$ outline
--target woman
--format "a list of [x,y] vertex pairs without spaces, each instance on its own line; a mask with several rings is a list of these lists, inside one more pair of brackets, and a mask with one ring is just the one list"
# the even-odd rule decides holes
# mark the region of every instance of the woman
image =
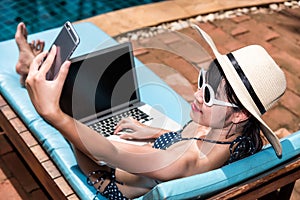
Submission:
[[[281,146],[276,136],[260,117],[263,113],[271,107],[285,91],[286,85],[284,74],[265,50],[259,46],[249,46],[225,55],[219,53],[210,37],[197,26],[193,26],[209,44],[217,58],[206,69],[202,68],[199,74],[198,89],[195,93],[195,99],[191,106],[191,115],[192,122],[187,124],[183,129],[175,133],[160,129],[146,126],[131,118],[122,119],[118,124],[115,130],[115,135],[124,129],[132,129],[131,133],[121,134],[121,138],[142,139],[154,139],[154,142],[143,146],[138,146],[109,140],[62,112],[59,106],[59,97],[71,62],[66,61],[62,66],[56,79],[48,82],[44,77],[50,68],[56,54],[56,49],[54,45],[49,53],[45,52],[41,53],[35,57],[32,50],[32,46],[28,44],[24,33],[25,25],[20,25],[17,30],[16,39],[20,52],[17,68],[26,68],[30,63],[30,69],[26,81],[26,87],[37,112],[47,121],[60,131],[66,139],[72,143],[80,169],[88,176],[88,184],[92,185],[103,195],[111,199],[122,199],[138,197],[144,194],[160,182],[206,172],[258,152],[262,147],[261,130],[274,148],[279,157],[281,153]],[[23,59],[27,53],[27,58],[36,57],[30,60]],[[47,59],[42,62],[46,55]],[[22,76],[27,76],[24,72]]]

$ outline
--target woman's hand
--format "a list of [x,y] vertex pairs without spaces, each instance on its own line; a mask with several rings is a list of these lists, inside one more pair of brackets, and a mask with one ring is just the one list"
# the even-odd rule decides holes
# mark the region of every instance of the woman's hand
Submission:
[[152,127],[145,125],[134,119],[130,117],[128,118],[123,118],[117,125],[115,129],[114,134],[117,134],[124,129],[129,129],[132,131],[130,132],[125,132],[120,135],[120,138],[125,139],[153,139],[158,137],[163,133],[168,132],[168,131],[161,129]]
[[[38,55],[33,61],[30,66],[29,72],[28,76],[26,80],[26,87],[32,102],[38,113],[48,121],[51,123],[55,123],[55,120],[59,120],[58,116],[62,113],[62,112],[59,106],[59,101],[64,82],[66,78],[69,69],[70,63],[69,61],[64,62],[58,74],[57,78],[51,81],[46,80],[46,74],[51,67],[53,62],[56,55],[56,47],[54,44],[48,55],[46,51]],[[47,55],[47,59],[43,62],[43,61]]]

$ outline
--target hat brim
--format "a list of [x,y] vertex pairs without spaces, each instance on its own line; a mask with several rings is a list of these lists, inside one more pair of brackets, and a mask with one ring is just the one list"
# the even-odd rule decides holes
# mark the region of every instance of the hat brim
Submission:
[[239,76],[228,57],[219,53],[213,41],[210,36],[196,25],[192,25],[193,28],[196,29],[208,44],[212,50],[222,69],[228,81],[235,93],[237,97],[242,104],[248,112],[254,116],[260,123],[261,130],[267,139],[273,147],[278,157],[282,156],[282,147],[280,142],[278,138],[275,134],[270,128],[263,120],[260,116],[260,112],[255,105],[255,103],[247,90]]

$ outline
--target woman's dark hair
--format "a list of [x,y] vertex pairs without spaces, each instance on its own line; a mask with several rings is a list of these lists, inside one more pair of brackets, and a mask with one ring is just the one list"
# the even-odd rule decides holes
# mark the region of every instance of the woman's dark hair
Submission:
[[[230,158],[227,163],[230,163],[246,157],[255,153],[262,149],[263,143],[260,133],[260,124],[258,120],[249,113],[249,117],[243,127],[242,131],[242,135],[235,140],[230,147]],[[220,82],[223,78],[226,82],[225,87],[225,91],[229,102],[234,104],[239,107],[233,107],[233,112],[248,112],[244,107],[237,97],[228,81],[227,80],[225,75],[220,65],[216,59],[210,64],[207,80],[213,88],[215,92],[216,92]]]

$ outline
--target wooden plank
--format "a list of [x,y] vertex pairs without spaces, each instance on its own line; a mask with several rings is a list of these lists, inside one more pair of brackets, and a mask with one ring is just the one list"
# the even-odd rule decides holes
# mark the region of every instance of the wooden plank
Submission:
[[[10,120],[6,121],[11,125],[11,127],[16,133],[17,134],[19,135],[21,133],[27,131],[27,129],[23,122],[18,118],[17,117]],[[8,135],[11,132],[7,132]]]
[[47,172],[48,172],[52,179],[53,179],[57,178],[61,176],[61,173],[60,172],[51,160],[49,160],[47,161],[42,163],[43,166]]
[[23,140],[29,148],[33,146],[38,145],[38,142],[37,141],[32,135],[29,131],[24,131],[26,132],[23,132],[19,135],[21,136]]
[[284,186],[294,182],[300,178],[300,157],[296,157],[290,161],[282,164],[280,166],[276,167],[272,170],[266,172],[234,187],[227,189],[220,193],[209,198],[214,200],[219,199],[256,199],[263,196]]
[[6,101],[4,99],[1,94],[0,97],[0,108],[7,105]]
[[5,116],[8,120],[15,118],[16,118],[16,116],[15,112],[13,112],[11,108],[7,105],[4,106],[3,107],[2,105],[1,110]]
[[261,187],[259,187],[256,189],[248,193],[241,194],[240,198],[239,196],[234,199],[241,200],[256,199],[268,194],[279,189],[284,186],[289,185],[287,184],[293,183],[298,179],[300,178],[300,172],[299,170],[295,172],[288,175],[283,175],[285,176],[277,180],[270,181],[266,184],[265,184]]
[[[70,187],[65,179],[61,176],[57,177],[57,172],[53,172],[51,175],[48,173],[50,164],[45,162],[51,162],[48,156],[40,146],[36,140],[31,134],[21,120],[17,116],[13,117],[13,112],[9,106],[3,105],[3,99],[0,94],[0,105],[2,104],[0,111],[0,125],[12,143],[21,155],[38,178],[53,199],[67,199],[67,196],[64,194],[70,195],[74,194],[76,196],[73,191]],[[55,176],[57,181],[58,177],[60,185],[57,185],[56,181],[51,177]],[[47,163],[42,166],[41,161]],[[27,138],[24,142],[23,138]]]
[[40,145],[37,145],[30,148],[30,149],[40,163],[44,162],[48,160],[49,160],[49,158],[45,151],[44,151]]
[[71,194],[73,195],[68,196],[68,200],[78,200],[78,198],[75,194]]
[[74,194],[74,193],[72,189],[69,185],[65,180],[63,177],[59,177],[53,180],[55,181],[55,182],[64,194],[65,196],[69,196],[73,194]]
[[42,167],[37,159],[26,145],[26,144],[19,135],[18,133],[9,122],[5,117],[1,111],[0,113],[0,118],[1,126],[5,131],[6,132],[9,139],[21,155],[40,181],[45,187],[51,196],[60,198],[61,199],[65,199],[65,196],[53,182],[51,178],[46,171]]
[[[44,186],[53,198],[64,199],[78,199],[77,196],[64,178],[51,160],[22,122],[8,106],[2,105],[0,115],[0,123],[9,138],[18,150]],[[231,198],[240,199],[258,198],[277,189],[278,188],[289,184],[300,178],[300,162],[299,157],[282,165],[265,174],[259,176],[246,182],[241,185],[231,188],[219,194],[212,197],[211,199],[227,199]],[[0,105],[1,103],[1,97],[0,99]]]

